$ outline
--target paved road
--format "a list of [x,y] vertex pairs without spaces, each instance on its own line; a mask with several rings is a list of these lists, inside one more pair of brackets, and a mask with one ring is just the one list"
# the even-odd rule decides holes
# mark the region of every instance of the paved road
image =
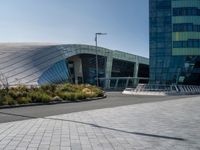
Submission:
[[119,106],[135,104],[140,103],[145,103],[161,101],[172,100],[180,98],[189,97],[187,96],[178,96],[180,97],[174,96],[165,96],[167,97],[159,96],[133,96],[123,95],[119,92],[108,92],[107,95],[108,95],[106,99],[97,100],[93,101],[82,102],[74,103],[67,103],[63,104],[47,105],[37,106],[25,107],[6,109],[0,109],[0,123],[28,119],[33,118],[37,118],[55,115],[76,112],[103,108],[107,108]]
[[4,123],[0,123],[0,150],[200,150],[200,108],[200,97],[192,97],[189,98],[151,103],[136,104],[132,105],[101,109],[78,112],[40,118]]

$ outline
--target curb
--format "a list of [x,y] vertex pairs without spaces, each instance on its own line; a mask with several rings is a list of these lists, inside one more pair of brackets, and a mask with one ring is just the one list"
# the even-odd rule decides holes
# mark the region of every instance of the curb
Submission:
[[16,105],[10,105],[0,106],[0,109],[12,108],[25,107],[35,106],[48,105],[60,104],[69,103],[75,103],[86,102],[90,101],[103,99],[107,97],[107,95],[105,95],[101,97],[89,98],[83,100],[69,101],[55,101],[48,103],[36,103],[24,104],[18,105],[20,104]]

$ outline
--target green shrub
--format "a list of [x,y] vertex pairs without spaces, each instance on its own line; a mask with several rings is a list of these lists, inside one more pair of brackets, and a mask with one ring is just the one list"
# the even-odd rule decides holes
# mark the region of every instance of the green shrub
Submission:
[[68,83],[64,84],[58,85],[57,90],[57,92],[76,92],[76,90],[75,86],[74,86],[71,84]]
[[3,96],[1,97],[8,95],[8,91],[5,89],[0,89],[0,96]]
[[76,94],[74,92],[72,93],[73,92],[69,93],[69,100],[73,101],[77,100]]
[[89,88],[93,91],[92,92],[96,93],[94,95],[94,97],[100,97],[104,96],[104,95],[103,91],[99,88],[94,86],[92,86]]
[[95,90],[96,95],[94,96],[99,97],[105,96],[104,95],[104,94],[102,90],[98,89]]
[[60,96],[56,96],[51,99],[53,101],[62,101],[62,98],[58,97]]
[[64,100],[68,100],[69,98],[69,93],[64,92],[60,92],[59,91],[58,96]]
[[46,84],[48,85],[43,85],[38,89],[40,89],[49,95],[54,97],[55,95],[56,97],[55,93],[56,89],[56,85],[52,84]]
[[26,97],[28,94],[28,92],[26,91],[19,91],[11,89],[11,90],[8,91],[8,95],[9,95],[15,99],[22,97]]
[[26,104],[32,102],[40,102],[47,103],[51,101],[55,101],[68,100],[72,101],[81,100],[88,98],[103,96],[104,95],[103,91],[95,86],[81,84],[81,85],[76,84],[72,84],[66,83],[67,84],[51,85],[45,85],[38,87],[34,87],[28,88],[24,85],[20,85],[16,87],[7,89],[0,89],[0,105],[13,105],[17,103],[20,104]]
[[87,97],[85,93],[81,92],[76,92],[78,93],[75,93],[77,100],[82,100],[87,98],[85,97]]
[[47,103],[51,101],[52,97],[45,93],[41,91],[32,91],[29,95],[29,96],[33,102],[42,102]]
[[97,97],[96,96],[96,94],[94,93],[86,93],[86,97],[89,98]]
[[61,98],[61,99],[66,100],[66,94],[63,92],[57,92],[57,94],[55,94]]
[[24,92],[28,92],[30,90],[24,85],[18,85],[18,86],[14,88],[10,88],[16,90],[14,91]]
[[56,87],[56,85],[52,84],[45,84],[47,85],[42,85],[40,88],[44,91],[50,90],[51,91],[55,91]]
[[17,99],[18,104],[27,104],[32,102],[30,97],[21,97]]
[[37,98],[39,97],[38,94],[39,96],[39,92],[34,90],[35,91],[31,91],[28,95],[30,97],[32,101],[33,102],[37,102]]
[[41,102],[45,103],[49,103],[52,99],[53,98],[45,93],[43,93],[40,98],[41,100]]
[[62,98],[64,100],[68,100],[72,101],[77,100],[77,97],[75,93],[69,92],[61,92],[61,94],[60,92],[58,96]]
[[0,105],[15,105],[16,103],[16,102],[11,96],[7,95],[3,97],[0,99]]

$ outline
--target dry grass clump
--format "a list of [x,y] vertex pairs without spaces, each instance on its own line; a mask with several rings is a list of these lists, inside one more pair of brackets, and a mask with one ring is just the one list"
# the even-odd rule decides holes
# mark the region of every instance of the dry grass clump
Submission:
[[0,92],[0,105],[14,105],[18,104],[39,103],[48,103],[54,101],[77,101],[88,99],[86,98],[100,97],[104,95],[102,90],[101,89],[94,86],[81,84],[82,85],[76,85],[67,83],[65,84],[61,84],[57,85],[51,84],[53,85],[45,85],[38,87],[27,88],[26,86],[22,85],[17,86],[17,87],[6,89],[1,89]]

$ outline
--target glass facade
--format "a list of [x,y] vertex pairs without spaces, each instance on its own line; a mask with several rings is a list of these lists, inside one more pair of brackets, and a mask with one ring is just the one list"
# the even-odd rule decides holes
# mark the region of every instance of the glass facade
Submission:
[[54,64],[48,69],[39,77],[38,82],[40,85],[45,84],[51,84],[64,83],[69,81],[69,73],[68,68],[66,64],[66,61],[64,60],[62,60]]
[[[98,70],[99,86],[103,88],[109,83],[109,87],[114,88],[122,88],[131,87],[135,86],[136,82],[134,82],[134,79],[129,79],[132,77],[137,77],[146,78],[145,81],[148,81],[149,75],[149,65],[144,63],[138,63],[120,59],[121,56],[122,57],[121,53],[117,52],[118,56],[118,58],[113,58],[110,53],[104,53],[107,55],[101,56],[103,55],[98,55]],[[70,57],[66,59],[69,72],[70,76],[69,75],[69,80],[74,83],[88,83],[94,85],[96,85],[96,55],[92,54],[78,54],[78,55]],[[106,69],[109,73],[110,70],[110,77],[106,75]],[[145,58],[142,58],[141,56],[141,60],[137,60],[141,62]],[[140,83],[145,83],[141,80],[142,82]],[[138,69],[137,71],[135,70]]]
[[[130,62],[118,59],[113,59],[112,68],[111,77],[133,77],[134,69],[134,63],[132,62]],[[119,80],[118,81],[118,88],[121,87],[125,87],[126,85],[126,79],[121,79]],[[115,85],[116,84],[116,80],[112,80],[111,82],[111,86]]]
[[150,14],[149,18],[150,20],[150,82],[154,83],[165,84],[179,83],[182,84],[198,84],[193,82],[193,79],[200,79],[199,68],[200,46],[200,0],[149,0]]
[[[96,75],[96,57],[95,55],[87,54],[84,54],[80,55],[80,57],[82,61],[82,68],[84,68],[83,71],[83,77],[84,83],[88,83],[91,84],[96,85],[96,79],[95,81]],[[98,56],[98,78],[106,77],[105,76],[105,72],[106,58],[103,56]],[[99,83],[100,86],[102,86],[102,83]]]
[[138,75],[138,77],[144,77],[149,78],[149,66],[144,64],[139,64]]
[[133,77],[134,64],[133,62],[129,62],[116,59],[113,59],[112,70],[111,77]]

